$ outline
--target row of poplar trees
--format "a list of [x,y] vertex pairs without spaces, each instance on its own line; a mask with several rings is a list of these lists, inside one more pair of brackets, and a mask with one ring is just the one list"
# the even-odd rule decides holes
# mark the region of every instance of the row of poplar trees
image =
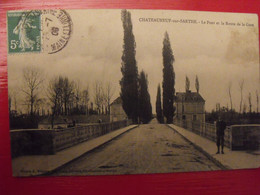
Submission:
[[156,111],[157,119],[160,123],[164,123],[164,117],[166,118],[166,122],[168,123],[172,123],[175,110],[174,103],[175,91],[174,87],[175,83],[175,75],[173,67],[174,57],[172,50],[168,33],[166,32],[164,37],[163,44],[163,49],[162,53],[163,59],[163,80],[162,84],[163,92],[163,104],[162,106],[161,99],[161,91],[160,84],[158,85],[156,101]]
[[[152,109],[150,101],[150,96],[148,90],[148,83],[147,76],[143,70],[138,76],[138,70],[137,63],[135,57],[136,52],[135,49],[136,45],[135,40],[133,33],[133,28],[131,18],[131,13],[126,10],[122,10],[121,14],[121,18],[123,23],[124,35],[124,40],[121,71],[123,76],[120,82],[121,87],[121,91],[122,105],[124,110],[130,119],[132,119],[134,123],[140,122],[146,123],[151,120],[152,116]],[[162,85],[163,89],[163,107],[161,101],[161,90],[159,84],[158,89],[156,104],[156,108],[157,118],[159,122],[163,123],[165,117],[167,123],[172,123],[175,110],[174,105],[173,107],[175,90],[174,88],[175,82],[175,74],[173,68],[174,57],[173,54],[168,33],[166,31],[163,43],[163,49],[162,53],[163,57],[163,81]]]
[[121,91],[120,95],[122,100],[122,104],[123,108],[129,119],[132,119],[133,123],[148,123],[152,118],[152,107],[150,101],[150,95],[148,89],[148,79],[147,74],[142,70],[139,75],[137,64],[135,57],[136,52],[135,50],[136,46],[131,18],[131,13],[126,10],[122,10],[121,17],[123,25],[124,33],[124,40],[121,71],[122,73],[122,78],[120,81]]

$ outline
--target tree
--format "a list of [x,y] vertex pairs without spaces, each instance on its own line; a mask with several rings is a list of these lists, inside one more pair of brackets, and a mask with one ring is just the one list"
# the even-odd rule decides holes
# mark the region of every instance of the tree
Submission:
[[81,85],[79,79],[76,83],[75,81],[75,87],[74,91],[75,101],[76,109],[76,113],[79,114],[79,110],[81,98]]
[[199,92],[199,88],[200,88],[198,76],[196,75],[195,83],[195,87],[198,94]]
[[144,71],[141,71],[139,81],[140,85],[139,92],[139,109],[140,109],[139,113],[140,117],[140,121],[143,123],[147,123],[151,120],[152,116],[152,107],[150,101],[150,95],[148,91],[148,81],[147,76]]
[[256,91],[256,111],[258,114],[259,110],[259,97],[257,89]]
[[190,88],[190,81],[188,77],[186,76],[185,86],[186,92],[188,92]]
[[221,108],[220,103],[216,103],[216,112],[220,112]]
[[110,106],[111,100],[114,94],[114,89],[111,82],[107,82],[105,86],[104,93],[104,101],[107,115],[108,114],[110,114]]
[[248,96],[249,110],[250,114],[252,111],[252,104],[251,97],[251,93],[250,92]]
[[97,108],[98,114],[101,114],[101,111],[104,98],[103,93],[103,89],[102,82],[98,81],[97,80],[94,84],[94,92],[93,96],[94,98],[94,102]]
[[11,96],[9,94],[8,96],[8,104],[9,112],[9,116],[11,114],[12,100]]
[[34,114],[34,107],[35,103],[39,98],[39,90],[44,80],[43,74],[41,70],[37,67],[33,66],[28,66],[23,69],[23,82],[24,86],[22,89],[22,91],[25,95],[25,99],[29,107],[30,111],[30,115],[33,116]]
[[61,106],[61,102],[63,94],[63,78],[60,76],[53,79],[49,82],[49,85],[47,91],[47,96],[49,100],[51,107],[52,111],[51,118],[51,123],[53,129],[54,123],[55,116],[59,114],[59,111],[62,105]]
[[[243,91],[244,83],[244,79],[239,82],[240,94],[240,114],[242,112],[242,108],[243,98]],[[243,109],[244,111],[244,108]]]
[[232,83],[230,80],[228,87],[228,92],[230,101],[231,111],[233,110],[232,99],[231,91]]
[[82,93],[83,99],[83,104],[85,108],[86,113],[88,116],[89,112],[88,104],[89,100],[89,91],[88,86],[85,90],[84,89]]
[[35,109],[35,112],[38,114],[36,115],[40,115],[40,110],[42,109],[43,111],[43,107],[45,104],[45,98],[41,98],[37,99],[37,101],[35,103],[35,107],[34,105]]
[[129,118],[133,120],[134,123],[138,123],[138,72],[137,63],[135,57],[136,52],[135,49],[136,45],[134,36],[132,31],[133,27],[132,28],[131,14],[130,12],[126,10],[122,10],[121,15],[121,17],[123,25],[124,33],[124,37],[123,41],[124,41],[123,47],[122,64],[121,70],[122,74],[122,78],[120,81],[121,91],[120,95],[122,100],[122,105],[125,112]]
[[245,114],[247,110],[247,105],[245,101],[244,100],[243,109],[243,113]]
[[166,31],[163,43],[163,49],[162,53],[163,57],[163,85],[162,83],[163,91],[163,113],[167,120],[167,123],[172,123],[175,110],[174,105],[173,107],[175,90],[174,88],[175,82],[175,74],[173,68],[174,57],[173,54],[172,50],[168,33]]
[[73,93],[74,87],[75,87],[74,82],[69,81],[68,77],[64,77],[64,78],[60,76],[60,78],[59,78],[61,83],[60,83],[62,90],[62,97],[64,113],[66,115],[70,114],[68,113],[69,107],[68,109],[71,100],[72,100]]
[[19,102],[19,97],[18,99],[20,91],[18,87],[10,88],[9,86],[8,91],[8,98],[10,98],[10,102],[11,101],[9,105],[10,109],[11,110],[9,111],[14,110],[17,112],[18,110],[18,106],[17,102]]
[[158,84],[157,92],[156,103],[156,109],[157,119],[159,123],[163,123],[163,114],[161,102],[161,91],[160,84]]

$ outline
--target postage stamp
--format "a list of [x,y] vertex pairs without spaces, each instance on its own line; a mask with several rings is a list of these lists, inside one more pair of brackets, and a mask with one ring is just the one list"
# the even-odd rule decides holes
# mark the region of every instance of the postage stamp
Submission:
[[34,10],[32,11],[28,11],[18,12],[14,11],[8,12],[7,16],[8,24],[8,53],[13,53],[42,52],[50,54],[55,53],[63,49],[67,44],[71,35],[72,31],[72,22],[67,12],[63,10]]
[[38,52],[42,51],[41,42],[41,16],[40,12],[34,12],[29,11],[25,12],[8,12],[7,16],[8,22],[8,49],[9,53],[15,53],[34,52]]

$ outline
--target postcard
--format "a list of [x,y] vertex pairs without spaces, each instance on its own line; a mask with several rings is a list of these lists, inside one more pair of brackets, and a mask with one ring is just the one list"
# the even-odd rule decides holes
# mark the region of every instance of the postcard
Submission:
[[109,175],[163,173],[258,168],[260,164],[260,119],[259,96],[260,91],[259,62],[259,39],[258,18],[257,14],[161,10],[112,10],[103,9],[69,10],[56,9],[52,10],[16,10],[7,12],[8,72],[8,89],[11,149],[13,176],[23,177],[28,176]]

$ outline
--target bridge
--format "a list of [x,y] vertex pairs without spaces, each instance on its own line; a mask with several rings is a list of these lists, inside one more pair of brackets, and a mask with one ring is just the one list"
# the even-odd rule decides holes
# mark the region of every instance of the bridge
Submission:
[[[18,176],[47,175],[99,175],[122,174],[159,173],[218,170],[244,168],[254,168],[259,167],[260,161],[259,148],[248,151],[248,147],[253,147],[244,140],[243,145],[239,139],[243,136],[240,132],[246,132],[247,138],[253,139],[253,146],[256,147],[255,139],[260,131],[260,125],[254,125],[232,126],[227,129],[225,137],[226,141],[225,154],[216,154],[216,145],[214,139],[214,125],[211,126],[202,124],[191,124],[181,121],[176,121],[175,124],[160,124],[154,119],[148,124],[134,125],[130,125],[126,122],[122,123],[118,123],[116,128],[112,128],[112,124],[101,124],[97,127],[79,128],[52,133],[48,136],[49,140],[55,140],[49,144],[53,147],[41,147],[42,154],[37,153],[31,154],[21,154],[14,156],[12,161],[13,167],[13,175]],[[17,138],[17,134],[22,132],[11,132],[11,136]],[[234,134],[235,131],[240,133]]]

